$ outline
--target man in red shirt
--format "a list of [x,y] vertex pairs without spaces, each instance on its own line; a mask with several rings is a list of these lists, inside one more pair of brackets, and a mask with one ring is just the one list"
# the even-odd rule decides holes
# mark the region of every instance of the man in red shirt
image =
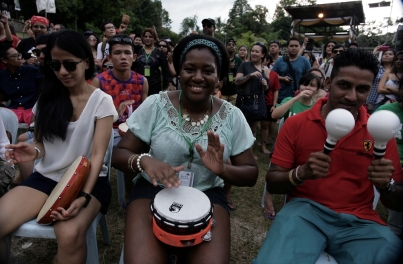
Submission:
[[[280,130],[271,162],[271,167],[266,176],[267,190],[271,193],[289,193],[289,201],[277,215],[257,256],[251,263],[314,263],[324,249],[340,263],[396,263],[403,248],[403,242],[393,234],[373,209],[374,185],[380,192],[380,199],[386,207],[399,211],[403,210],[403,176],[395,138],[388,142],[384,158],[375,160],[373,153],[374,139],[369,135],[366,125],[369,116],[363,106],[378,70],[378,61],[371,53],[361,50],[348,50],[335,59],[331,77],[325,82],[329,89],[329,97],[321,99],[309,110],[288,119]],[[337,107],[351,111],[356,121],[353,131],[338,142],[334,150],[328,156],[322,152],[327,135],[325,127],[325,120],[328,113]]]

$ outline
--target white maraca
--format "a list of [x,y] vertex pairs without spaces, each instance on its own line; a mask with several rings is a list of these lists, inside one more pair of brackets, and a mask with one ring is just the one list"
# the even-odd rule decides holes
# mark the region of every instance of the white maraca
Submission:
[[369,118],[367,124],[367,129],[369,133],[374,139],[374,149],[373,154],[374,152],[375,159],[379,159],[383,157],[385,153],[386,149],[386,145],[388,141],[392,139],[397,134],[401,127],[400,121],[397,115],[390,111],[385,110],[381,110],[372,114]]
[[328,134],[326,141],[324,145],[324,153],[329,154],[334,148],[338,141],[343,137],[350,133],[353,129],[355,124],[355,120],[352,114],[348,111],[344,109],[339,108],[331,111],[327,116],[325,122],[326,130]]

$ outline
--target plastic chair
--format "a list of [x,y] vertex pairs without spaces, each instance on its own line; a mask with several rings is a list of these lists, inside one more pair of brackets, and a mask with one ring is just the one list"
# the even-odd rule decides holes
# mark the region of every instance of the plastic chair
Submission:
[[17,137],[19,125],[18,118],[16,114],[11,110],[3,107],[0,107],[0,113],[2,117],[4,125],[6,131],[10,132],[12,137],[12,144],[18,143],[17,142]]
[[[100,225],[101,230],[104,242],[106,245],[110,245],[110,239],[107,225],[106,216],[99,212],[98,214],[91,224],[87,231],[86,239],[87,245],[87,255],[86,264],[99,264],[98,251],[96,235],[97,226]],[[47,226],[41,225],[36,223],[36,219],[32,219],[21,226],[11,236],[27,237],[38,238],[43,238],[56,239],[53,226],[51,225]],[[106,164],[108,168],[108,172],[107,176],[110,180],[111,159],[113,148],[113,132],[110,139],[104,160],[104,164]],[[8,239],[9,249],[9,257],[11,253],[11,238],[9,235]]]

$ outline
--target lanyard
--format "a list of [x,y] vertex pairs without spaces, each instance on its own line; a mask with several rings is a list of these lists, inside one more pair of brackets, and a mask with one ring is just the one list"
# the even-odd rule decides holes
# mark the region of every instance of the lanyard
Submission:
[[145,52],[146,64],[148,64],[148,60],[151,55],[152,52],[154,51],[155,47],[154,48],[148,55],[145,49],[143,48]]
[[182,136],[189,147],[189,152],[190,160],[188,164],[188,168],[190,169],[191,168],[191,164],[194,158],[193,156],[194,152],[194,145],[197,140],[206,132],[211,122],[212,114],[213,102],[213,98],[214,97],[210,96],[211,100],[211,105],[210,114],[208,120],[205,124],[202,130],[197,138],[196,137],[192,143],[183,133],[182,130],[182,121],[181,100],[181,95],[182,91],[181,90],[179,97],[179,102],[178,111],[179,117],[178,115],[179,123],[179,130]]

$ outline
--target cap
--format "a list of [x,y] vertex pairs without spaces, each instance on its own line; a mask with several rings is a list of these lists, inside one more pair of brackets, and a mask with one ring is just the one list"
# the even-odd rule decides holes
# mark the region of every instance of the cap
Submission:
[[226,43],[227,46],[229,44],[227,43],[234,42],[236,45],[236,41],[232,38],[228,39],[228,41]]
[[214,27],[215,29],[216,23],[215,25],[215,20],[210,18],[206,18],[208,19],[203,19],[202,21],[202,25],[208,23],[212,24]]
[[87,37],[94,34],[93,33],[93,32],[89,30],[84,32],[84,36]]

